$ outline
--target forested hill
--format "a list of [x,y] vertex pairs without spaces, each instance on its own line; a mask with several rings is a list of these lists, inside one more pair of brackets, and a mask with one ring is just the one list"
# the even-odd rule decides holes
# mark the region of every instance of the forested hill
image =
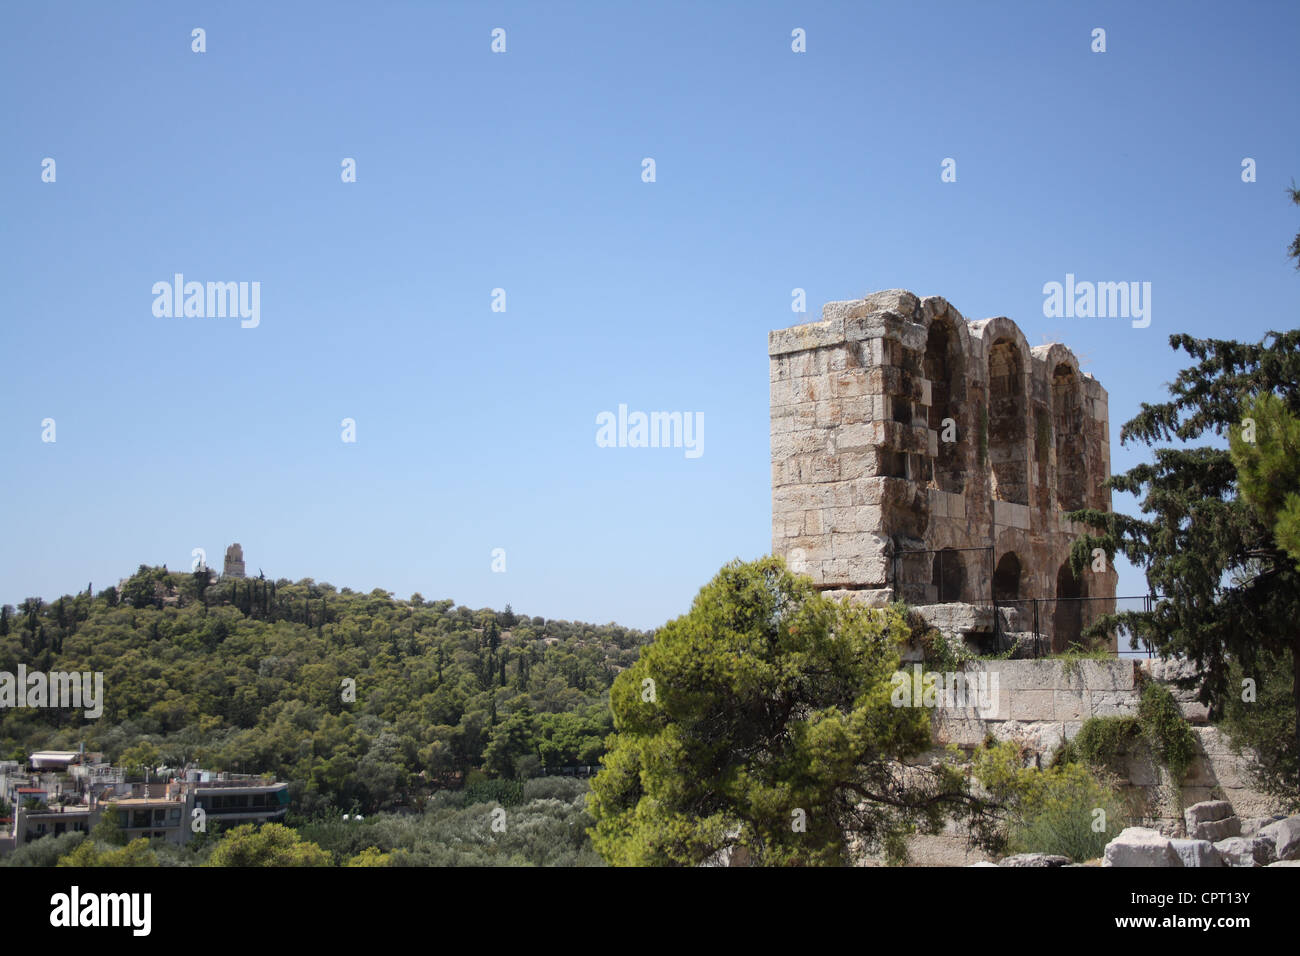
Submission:
[[0,756],[22,759],[33,750],[87,748],[129,767],[178,766],[190,761],[210,769],[271,773],[291,782],[295,807],[303,812],[337,808],[373,809],[418,802],[431,789],[460,786],[468,778],[533,776],[545,769],[595,764],[612,729],[607,694],[616,672],[631,664],[651,635],[611,624],[600,626],[454,606],[451,600],[397,599],[380,589],[364,595],[307,580],[222,579],[209,583],[207,572],[181,573],[143,566],[119,588],[64,596],[49,603],[33,598],[0,612],[0,671],[102,671],[105,702],[102,717],[88,721],[80,710],[0,709]]

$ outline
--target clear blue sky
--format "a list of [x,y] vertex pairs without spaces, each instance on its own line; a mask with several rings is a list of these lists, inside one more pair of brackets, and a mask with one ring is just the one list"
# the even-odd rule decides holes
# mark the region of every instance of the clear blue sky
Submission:
[[[241,541],[252,573],[433,597],[556,617],[653,627],[680,613],[723,562],[770,551],[767,330],[817,318],[822,303],[895,286],[946,297],[970,319],[1007,314],[1031,341],[1065,340],[1109,390],[1114,469],[1146,455],[1118,445],[1118,427],[1185,364],[1166,346],[1169,333],[1257,339],[1270,327],[1294,327],[1300,280],[1284,252],[1300,221],[1283,188],[1300,174],[1296,89],[1300,4],[615,4],[354,4],[10,4],[0,15],[3,325],[0,601],[107,586],[145,561],[184,570],[197,546],[218,566],[226,544]],[[1069,273],[1090,280],[1152,282],[1152,324],[1143,330],[1122,319],[1044,319],[1042,286]],[[179,271],[191,280],[261,282],[261,326],[242,330],[237,319],[155,318],[151,287]],[[705,451],[597,448],[595,416],[618,407],[703,412]],[[791,314],[791,288],[807,289],[808,315]],[[1121,593],[1144,591],[1140,575],[1123,570]],[[340,182],[342,158],[356,158],[357,183]],[[507,30],[507,53],[490,52],[492,28]],[[191,53],[191,28],[205,28],[207,53]],[[657,183],[641,182],[642,157],[657,160]],[[1090,52],[1092,28],[1106,29],[1107,53]],[[790,52],[793,28],[807,30],[807,53]],[[1258,182],[1241,182],[1242,158],[1256,159]],[[341,419],[356,419],[357,443],[341,442]],[[957,182],[939,181],[943,158],[957,160]],[[506,549],[506,573],[491,572],[492,548]],[[507,312],[491,312],[491,290],[505,288]],[[43,158],[56,159],[57,182],[41,182]],[[56,419],[56,443],[41,442],[42,419]]]

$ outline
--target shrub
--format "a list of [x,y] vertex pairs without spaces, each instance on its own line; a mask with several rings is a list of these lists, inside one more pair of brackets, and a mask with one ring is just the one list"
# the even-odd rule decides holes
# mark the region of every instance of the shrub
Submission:
[[1077,863],[1102,856],[1106,844],[1122,831],[1127,815],[1116,789],[1080,763],[1062,762],[1042,770],[1023,766],[1024,754],[1014,743],[1004,742],[978,751],[975,761],[975,775],[1000,807],[1005,825],[989,847],[1014,853],[1037,852],[1066,856]]
[[70,853],[86,838],[85,834],[75,832],[54,836],[47,836],[18,847],[14,852],[0,860],[0,866],[31,867],[55,867],[60,857]]
[[1155,754],[1168,769],[1176,781],[1181,782],[1196,756],[1197,740],[1176,701],[1166,686],[1151,681],[1143,689],[1139,706],[1138,720],[1145,738]]
[[466,786],[464,790],[464,803],[466,807],[476,803],[497,803],[505,807],[516,806],[523,800],[523,781],[503,779],[489,779],[475,782]]
[[1176,782],[1181,782],[1196,756],[1197,740],[1176,701],[1166,687],[1156,682],[1146,682],[1142,690],[1137,717],[1117,716],[1091,718],[1084,722],[1075,738],[1064,745],[1054,758],[1054,764],[1062,765],[1081,760],[1095,767],[1117,770],[1115,759],[1119,752],[1140,743],[1146,744],[1157,761],[1167,768]]

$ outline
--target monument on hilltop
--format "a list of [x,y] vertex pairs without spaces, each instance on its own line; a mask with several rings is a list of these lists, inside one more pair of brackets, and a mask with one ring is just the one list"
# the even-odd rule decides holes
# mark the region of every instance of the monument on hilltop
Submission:
[[222,574],[222,578],[245,578],[245,564],[241,544],[235,543],[226,548]]

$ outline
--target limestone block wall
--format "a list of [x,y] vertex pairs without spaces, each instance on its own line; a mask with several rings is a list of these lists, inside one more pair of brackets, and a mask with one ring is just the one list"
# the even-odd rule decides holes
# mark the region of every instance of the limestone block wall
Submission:
[[[893,290],[824,306],[822,320],[769,333],[774,552],[821,587],[875,605],[899,598],[914,604],[1065,597],[1114,597],[1116,576],[1112,568],[1074,578],[1066,563],[1071,543],[1085,529],[1065,520],[1064,512],[1085,507],[1110,510],[1107,393],[1063,344],[1030,348],[1021,331],[1006,317],[968,323],[946,300]],[[1043,633],[1062,632],[1061,644],[1111,605],[1101,601],[1062,605],[1040,622]]]
[[[1044,765],[1063,740],[1073,738],[1088,717],[1136,715],[1140,696],[1139,671],[1158,681],[1184,671],[1161,661],[1083,660],[1072,666],[1061,660],[993,661],[971,664],[972,673],[984,675],[985,686],[997,688],[994,705],[982,713],[971,707],[961,710],[936,708],[932,719],[935,743],[975,749],[991,734],[997,740],[1014,740],[1028,746]],[[1198,756],[1182,782],[1181,793],[1165,769],[1150,759],[1145,747],[1120,755],[1121,785],[1135,811],[1147,820],[1175,827],[1182,818],[1181,808],[1209,799],[1226,799],[1240,817],[1263,817],[1281,809],[1270,798],[1254,789],[1250,777],[1248,756],[1237,755],[1223,732],[1205,722],[1205,709],[1177,691],[1182,709],[1200,743]]]

